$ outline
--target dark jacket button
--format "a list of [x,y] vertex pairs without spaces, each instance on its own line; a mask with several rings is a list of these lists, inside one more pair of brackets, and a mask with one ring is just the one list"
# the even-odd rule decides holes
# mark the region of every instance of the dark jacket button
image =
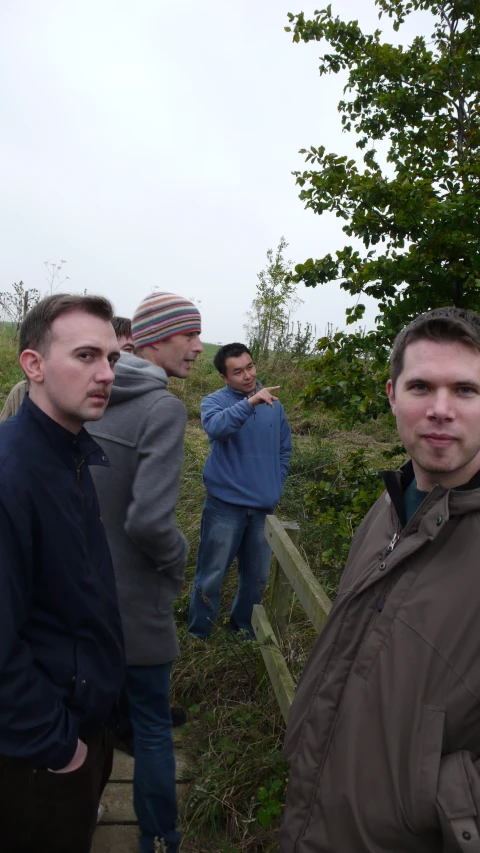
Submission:
[[379,567],[381,572],[382,571],[386,568],[386,563],[384,562],[382,562]]
[[470,832],[466,831],[465,830],[462,834],[463,839],[467,841],[471,840],[471,836]]
[[439,526],[441,525],[443,520],[443,516],[438,516],[436,520],[436,525]]

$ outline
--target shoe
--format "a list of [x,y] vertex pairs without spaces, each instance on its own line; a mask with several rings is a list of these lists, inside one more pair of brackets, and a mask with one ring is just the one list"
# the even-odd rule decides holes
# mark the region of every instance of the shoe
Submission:
[[103,819],[105,812],[105,807],[100,803],[98,807],[97,818],[97,825]]
[[170,707],[172,722],[172,727],[177,727],[186,724],[186,713],[183,708],[179,707]]

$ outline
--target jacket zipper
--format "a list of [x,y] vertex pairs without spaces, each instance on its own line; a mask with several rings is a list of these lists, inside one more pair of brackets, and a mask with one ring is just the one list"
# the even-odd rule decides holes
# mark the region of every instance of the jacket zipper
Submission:
[[81,485],[81,467],[84,463],[84,459],[79,463],[74,456],[74,460],[76,465],[76,480],[78,489],[81,499],[82,505],[85,524],[85,535],[87,547],[87,552],[90,563],[93,565],[92,556],[91,558],[90,540],[88,526],[88,521],[86,504],[85,499]]
[[102,595],[106,596],[106,591],[103,579],[99,570],[92,559],[90,538],[89,533],[87,509],[85,499],[81,485],[81,468],[85,460],[81,460],[80,464],[74,456],[74,460],[77,467],[76,470],[76,479],[77,485],[81,499],[83,510],[85,525],[85,537],[87,549],[87,554],[88,560],[94,571],[100,580]]
[[400,532],[397,530],[394,535],[387,549],[387,553],[391,553],[396,545],[400,537]]

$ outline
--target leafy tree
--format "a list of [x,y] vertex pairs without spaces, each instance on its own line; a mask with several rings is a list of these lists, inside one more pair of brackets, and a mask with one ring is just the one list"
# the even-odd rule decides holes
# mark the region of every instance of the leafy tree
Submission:
[[[380,30],[364,35],[356,21],[345,22],[332,15],[331,5],[307,20],[303,13],[289,16],[294,42],[326,41],[328,51],[321,56],[320,75],[348,71],[348,80],[339,109],[344,131],[357,134],[357,147],[362,154],[359,161],[327,152],[323,146],[304,149],[309,168],[295,174],[305,206],[321,215],[328,210],[345,220],[344,233],[363,242],[363,252],[348,245],[332,254],[297,265],[292,280],[311,286],[336,281],[356,299],[347,312],[347,325],[363,318],[362,293],[377,299],[379,307],[376,328],[367,334],[336,333],[335,339],[321,339],[317,345],[324,357],[318,363],[308,393],[334,408],[348,410],[348,421],[365,420],[385,409],[384,381],[390,348],[396,333],[418,313],[446,304],[480,310],[480,61],[480,14],[478,0],[375,0],[380,18],[387,13],[397,31],[409,15],[421,11],[431,12],[433,32],[428,40],[418,35],[408,48],[382,42]],[[382,163],[378,143],[388,146],[386,161]]]
[[264,358],[275,348],[275,344],[285,333],[285,329],[290,327],[291,317],[301,301],[295,294],[295,286],[289,278],[291,271],[291,262],[285,260],[283,254],[288,245],[282,236],[275,252],[270,248],[267,252],[268,265],[258,275],[257,294],[246,316],[248,321],[244,327],[248,335],[250,347],[256,358]]

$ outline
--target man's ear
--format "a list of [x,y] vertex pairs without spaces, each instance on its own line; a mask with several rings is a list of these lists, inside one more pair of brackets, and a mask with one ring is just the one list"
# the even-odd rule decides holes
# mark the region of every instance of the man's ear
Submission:
[[396,417],[396,411],[395,396],[393,383],[391,379],[388,379],[386,387],[386,392],[390,403],[392,414]]
[[228,380],[227,381],[227,376],[221,373],[220,374],[220,375],[223,381],[227,384]]
[[19,361],[21,366],[27,378],[30,382],[39,384],[43,382],[44,376],[44,357],[38,352],[32,349],[26,349],[20,354]]

